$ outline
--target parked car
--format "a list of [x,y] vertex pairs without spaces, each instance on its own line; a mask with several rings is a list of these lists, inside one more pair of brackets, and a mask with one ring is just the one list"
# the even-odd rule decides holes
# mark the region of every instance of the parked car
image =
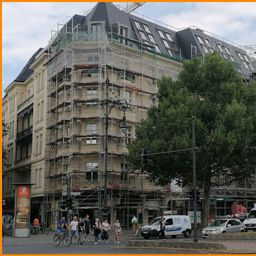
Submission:
[[240,220],[231,218],[227,218],[229,219],[219,219],[215,220],[207,227],[202,230],[202,232],[203,238],[209,237],[207,236],[209,235],[215,235],[228,232],[241,232],[245,231],[244,225],[243,224]]
[[[165,226],[164,234],[167,238],[169,236],[174,237],[178,235],[182,235],[185,237],[189,237],[191,233],[191,224],[189,216],[185,215],[167,215],[169,216],[164,216],[164,228]],[[161,217],[156,217],[158,218],[153,219],[149,225],[146,225],[142,227],[141,231],[141,235],[146,239],[150,238],[151,237],[158,237],[159,235],[160,228],[159,227],[159,223],[161,219]]]
[[247,217],[244,221],[243,223],[245,227],[245,231],[247,231],[251,230],[256,231],[256,208],[252,208],[254,209],[251,209]]

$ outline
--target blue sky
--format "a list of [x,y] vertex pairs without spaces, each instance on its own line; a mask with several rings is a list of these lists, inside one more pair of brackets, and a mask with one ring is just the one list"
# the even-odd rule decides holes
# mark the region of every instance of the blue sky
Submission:
[[[84,14],[96,4],[92,2],[78,3],[12,3],[3,2],[3,9],[3,90],[13,81],[31,56],[38,48],[46,46],[51,35],[51,30],[56,30],[58,24],[64,24],[73,14]],[[177,28],[182,28],[194,25],[216,34],[234,42],[240,45],[256,45],[256,3],[245,3],[241,2],[235,3],[230,2],[224,3],[171,3],[151,2],[145,4],[135,11],[141,14],[156,20],[160,21]]]

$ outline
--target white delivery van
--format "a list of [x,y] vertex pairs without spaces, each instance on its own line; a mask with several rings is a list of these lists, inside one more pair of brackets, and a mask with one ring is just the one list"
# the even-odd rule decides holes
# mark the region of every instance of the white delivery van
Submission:
[[248,215],[246,219],[245,219],[243,223],[244,225],[245,231],[247,231],[251,230],[256,231],[256,208],[254,208],[250,210]]
[[[189,237],[191,233],[191,224],[190,219],[188,215],[165,215],[167,216],[162,216],[164,217],[165,235],[167,237],[169,236],[174,237],[178,235],[182,235],[185,237]],[[151,237],[157,237],[159,236],[160,228],[159,223],[161,219],[161,217],[156,217],[158,218],[153,219],[149,225],[146,225],[142,227],[141,231],[141,235],[146,239],[150,238]]]
[[190,219],[188,215],[172,215],[168,216],[165,216],[165,222],[164,220],[165,230],[165,236],[171,236],[173,237],[177,235],[182,235],[185,237],[189,237],[191,233],[191,224]]

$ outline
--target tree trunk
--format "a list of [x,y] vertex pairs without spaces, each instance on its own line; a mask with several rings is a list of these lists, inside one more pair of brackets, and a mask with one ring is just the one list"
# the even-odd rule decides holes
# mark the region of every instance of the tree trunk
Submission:
[[210,200],[210,196],[211,188],[209,187],[205,187],[204,192],[204,197],[203,214],[203,227],[209,226],[208,225],[209,220],[209,216]]

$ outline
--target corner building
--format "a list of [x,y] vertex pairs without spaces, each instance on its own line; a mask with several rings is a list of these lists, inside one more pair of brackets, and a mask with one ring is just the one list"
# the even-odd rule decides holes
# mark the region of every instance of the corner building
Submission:
[[[111,3],[98,3],[87,16],[75,15],[51,38],[47,46],[38,50],[32,57],[16,79],[7,87],[3,101],[3,119],[10,127],[9,133],[4,140],[4,145],[9,153],[9,163],[3,171],[4,196],[6,200],[5,213],[13,210],[14,197],[12,184],[19,182],[32,182],[32,193],[31,220],[36,215],[40,216],[43,223],[54,225],[61,214],[67,215],[66,206],[67,197],[71,195],[73,214],[83,215],[88,212],[92,217],[99,216],[100,210],[106,205],[109,210],[109,218],[112,223],[117,217],[125,227],[129,226],[132,216],[136,215],[140,222],[146,223],[163,210],[172,209],[184,214],[191,206],[188,196],[188,190],[179,188],[172,183],[165,187],[156,186],[148,180],[147,175],[139,170],[130,173],[126,160],[127,146],[135,137],[135,126],[145,119],[149,108],[156,103],[157,80],[164,76],[176,79],[182,68],[182,61],[211,52],[217,51],[225,58],[234,63],[246,81],[254,78],[255,69],[244,50],[213,37],[200,30],[191,28],[180,31],[172,30],[120,10]],[[115,102],[125,100],[127,104],[125,113]],[[104,204],[104,190],[107,191],[107,205]],[[107,157],[107,184],[105,184],[106,170],[106,155]],[[122,129],[125,114],[126,130]],[[106,119],[108,130],[106,134]]]

